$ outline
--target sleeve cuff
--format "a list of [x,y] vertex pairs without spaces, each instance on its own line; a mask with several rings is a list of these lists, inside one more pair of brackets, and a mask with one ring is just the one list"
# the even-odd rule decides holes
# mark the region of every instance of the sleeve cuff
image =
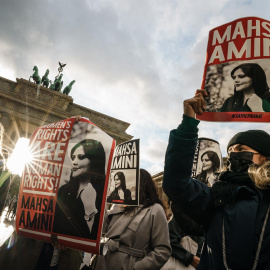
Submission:
[[194,255],[190,253],[188,253],[185,258],[184,260],[184,264],[187,266],[190,265],[193,259]]
[[194,118],[184,115],[183,114],[183,118],[182,122],[174,132],[176,136],[186,139],[192,139],[196,137],[197,137],[198,129],[198,127],[197,127],[200,122],[200,121]]

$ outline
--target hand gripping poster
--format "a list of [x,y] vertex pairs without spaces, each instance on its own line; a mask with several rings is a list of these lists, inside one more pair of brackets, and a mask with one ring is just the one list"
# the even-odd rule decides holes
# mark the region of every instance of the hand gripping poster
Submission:
[[219,172],[221,171],[223,165],[221,152],[219,143],[217,141],[207,138],[199,138],[197,144],[193,162],[192,173],[192,178],[199,180],[211,187],[216,180]]
[[134,139],[121,144],[116,147],[112,163],[110,178],[107,196],[107,201],[108,203],[128,205],[139,205],[139,188],[140,182],[139,175],[139,139]]
[[16,231],[23,236],[49,242],[57,242],[67,247],[92,253],[99,254],[99,247],[108,182],[112,158],[115,146],[115,141],[86,118],[82,118],[78,122],[75,117],[44,126],[36,130],[31,137],[29,146],[33,160],[26,165],[21,181],[16,218]]
[[270,21],[255,17],[246,17],[231,22],[218,27],[210,31],[209,35],[206,60],[202,84],[201,88],[206,90],[208,94],[206,98],[206,107],[205,112],[201,115],[196,115],[196,119],[211,121],[237,121],[260,122],[270,122],[270,94],[269,90],[270,80]]

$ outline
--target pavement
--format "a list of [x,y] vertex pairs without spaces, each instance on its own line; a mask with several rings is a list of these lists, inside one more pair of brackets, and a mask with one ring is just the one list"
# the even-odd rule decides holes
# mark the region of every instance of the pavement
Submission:
[[13,232],[15,229],[15,219],[12,219],[11,216],[11,214],[9,218],[6,217],[7,208],[5,208],[5,209],[0,217],[0,246],[6,241]]

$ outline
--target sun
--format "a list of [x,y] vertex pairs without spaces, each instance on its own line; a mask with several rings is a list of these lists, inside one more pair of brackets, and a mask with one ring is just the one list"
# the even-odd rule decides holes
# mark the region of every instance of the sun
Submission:
[[17,174],[21,176],[26,164],[30,163],[32,160],[33,156],[30,150],[29,149],[29,139],[25,138],[21,137],[23,138],[19,138],[11,155],[7,162],[7,166],[9,170],[10,170],[12,174]]

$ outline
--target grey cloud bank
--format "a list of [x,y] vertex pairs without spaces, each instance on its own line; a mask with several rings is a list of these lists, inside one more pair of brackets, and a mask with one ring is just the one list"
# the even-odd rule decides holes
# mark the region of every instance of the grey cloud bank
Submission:
[[[76,82],[71,93],[74,102],[131,123],[128,132],[141,140],[141,166],[156,174],[162,168],[169,131],[180,123],[183,99],[190,97],[201,84],[206,48],[208,32],[212,28],[240,17],[251,16],[268,17],[269,3],[265,0],[258,2],[241,0],[236,2],[228,0],[218,1],[174,1],[150,0],[126,1],[122,0],[80,1],[49,0],[41,1],[28,0],[22,1],[9,0],[0,2],[0,75],[13,80],[17,78],[30,78],[34,64],[38,66],[42,76],[49,67],[51,80],[57,75],[58,61],[68,63],[64,70],[64,86],[75,78]],[[222,141],[222,149],[230,134],[246,128],[258,128],[267,125],[252,124],[206,123],[200,123],[200,135]]]

